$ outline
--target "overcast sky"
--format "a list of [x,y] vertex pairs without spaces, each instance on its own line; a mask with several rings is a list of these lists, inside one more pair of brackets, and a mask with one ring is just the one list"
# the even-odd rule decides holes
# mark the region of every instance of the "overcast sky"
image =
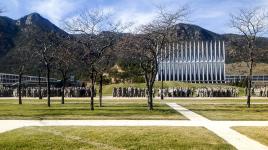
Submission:
[[17,19],[33,12],[37,12],[58,26],[62,27],[62,22],[68,18],[74,17],[82,10],[95,7],[101,8],[108,12],[114,14],[115,20],[120,20],[123,22],[134,22],[138,25],[143,24],[151,20],[155,14],[155,5],[163,5],[168,8],[174,9],[183,5],[187,5],[191,7],[192,12],[189,19],[190,23],[198,25],[212,31],[219,33],[229,33],[234,32],[228,25],[229,21],[229,17],[230,13],[235,13],[239,8],[252,7],[268,7],[268,0],[0,0],[0,5],[6,9],[4,15],[12,18]]

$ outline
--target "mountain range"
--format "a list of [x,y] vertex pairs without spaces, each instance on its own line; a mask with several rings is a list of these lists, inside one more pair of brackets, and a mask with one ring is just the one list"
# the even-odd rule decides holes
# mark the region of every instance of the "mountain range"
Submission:
[[[2,64],[9,65],[4,63],[8,54],[17,49],[17,45],[21,44],[26,34],[27,30],[24,30],[26,25],[27,27],[34,25],[38,27],[41,31],[46,32],[53,31],[62,34],[68,35],[68,33],[61,29],[39,14],[37,13],[33,13],[16,20],[6,17],[0,15],[0,63]],[[176,29],[177,35],[178,40],[199,40],[208,41],[219,40],[223,40],[227,43],[226,54],[226,63],[228,64],[233,63],[237,63],[242,62],[241,57],[245,55],[245,53],[238,51],[232,46],[231,41],[234,39],[241,38],[241,35],[231,34],[218,34],[208,30],[196,25],[180,23],[176,25]],[[268,38],[263,37],[258,39],[258,46],[260,49],[256,54],[256,61],[259,63],[268,63]],[[0,72],[10,72],[7,68],[7,70],[1,67],[0,68]]]

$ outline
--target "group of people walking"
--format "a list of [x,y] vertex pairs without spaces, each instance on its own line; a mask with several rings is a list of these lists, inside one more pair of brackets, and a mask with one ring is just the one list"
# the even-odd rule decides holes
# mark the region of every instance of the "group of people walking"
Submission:
[[93,93],[91,89],[92,88],[82,87],[69,87],[65,89],[65,97],[91,97],[91,95],[92,93],[95,98],[96,95],[96,89],[94,89]]
[[[239,88],[231,87],[221,88],[223,87],[211,87],[195,88],[177,87],[169,88],[159,89],[151,91],[154,98],[156,94],[159,98],[162,93],[164,97],[239,97]],[[144,88],[128,87],[114,87],[112,91],[112,97],[147,97],[148,93],[148,90]],[[93,92],[95,97],[96,95],[96,89],[92,92],[90,88],[84,87],[66,87],[64,93],[64,97],[89,97]],[[39,87],[29,87],[21,89],[21,95],[24,97],[37,97],[41,94],[42,98],[47,96],[47,89],[42,87],[39,95]],[[9,87],[2,87],[0,90],[0,97],[18,97],[18,89]],[[252,89],[252,95],[260,97],[268,97],[268,88],[264,87],[256,87]],[[51,97],[60,97],[62,94],[62,89],[53,87],[51,89]],[[248,92],[245,88],[245,94]]]
[[[64,91],[64,96],[67,97],[90,97],[92,93],[90,88],[82,87],[66,87]],[[24,97],[39,97],[41,93],[41,97],[46,97],[47,95],[47,88],[41,88],[41,90],[39,93],[39,88],[37,87],[29,87],[25,88],[22,88],[21,91],[21,96]],[[4,88],[0,88],[0,97],[18,97],[18,93],[19,93],[17,88],[10,88],[6,87]],[[57,88],[53,87],[50,89],[51,97],[60,97],[62,94],[62,90],[61,88]],[[94,90],[94,96],[96,96],[96,90]]]
[[239,95],[239,90],[238,88],[230,87],[224,88],[216,87],[214,88],[198,88],[195,90],[197,98],[198,97],[238,97]]
[[[112,91],[113,98],[114,97],[146,97],[148,92],[147,89],[143,88],[129,87],[114,87]],[[153,91],[153,96],[154,94],[154,89]]]
[[1,88],[0,89],[0,97],[13,97],[13,88],[3,87]]
[[[173,87],[175,88],[170,88],[158,89],[157,92],[157,96],[160,97],[162,93],[164,97],[238,97],[239,95],[239,90],[238,88],[230,87],[223,88],[219,87],[209,88],[195,88],[197,89],[186,87]],[[112,93],[113,97],[146,97],[148,94],[148,90],[143,88],[127,87],[114,87]],[[154,97],[156,93],[154,92],[157,90],[153,89],[153,95]]]
[[161,92],[161,89],[158,89],[158,95],[160,98],[161,94],[164,94],[162,95],[165,97],[193,97],[194,91],[194,89],[192,88],[184,88],[181,87],[177,88],[166,88],[162,90],[162,93]]
[[252,95],[260,97],[268,97],[268,87],[264,86],[266,87],[262,87],[252,88]]

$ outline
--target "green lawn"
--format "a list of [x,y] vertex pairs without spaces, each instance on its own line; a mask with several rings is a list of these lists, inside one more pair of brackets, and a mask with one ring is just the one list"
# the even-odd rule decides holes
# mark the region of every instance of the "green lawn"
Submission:
[[257,141],[259,141],[259,142],[268,146],[268,127],[234,127],[232,128],[243,134]]
[[[194,99],[168,99],[170,100],[165,99],[164,102],[173,102],[181,104],[246,104],[246,98],[244,99],[214,99],[207,98],[201,99],[196,98]],[[267,103],[268,105],[268,98],[266,99],[253,99],[252,98],[251,103]]]
[[0,134],[1,137],[0,144],[1,149],[11,150],[15,149],[26,150],[40,149],[45,150],[61,150],[88,149],[109,150],[128,149],[131,150],[137,149],[154,150],[162,149],[199,150],[213,150],[217,149],[226,150],[233,150],[234,148],[216,135],[202,127],[27,127]]
[[[154,99],[155,104],[156,103],[165,102],[173,102],[183,104],[209,104],[213,103],[218,104],[226,103],[231,104],[246,104],[246,98],[242,99],[223,99],[225,98],[220,99],[216,99],[204,98],[200,99],[196,98],[190,99],[192,98],[187,98],[185,99],[181,98],[179,99],[166,99],[162,100],[158,99]],[[106,99],[107,98],[104,99],[105,103],[145,103],[146,99],[134,99],[136,98],[131,99],[125,98],[126,99],[119,98],[121,99]],[[37,98],[23,98],[23,104],[46,104],[47,102],[45,97],[42,101]],[[89,101],[90,98],[86,97],[84,98],[65,98],[65,102],[68,103],[89,103],[90,99]],[[14,98],[16,97],[9,99],[0,99],[0,105],[3,104],[18,104],[18,98]],[[263,98],[261,99],[252,99],[251,102],[254,103],[267,103],[268,105],[268,98],[264,99]],[[54,98],[53,96],[52,101],[55,104],[59,104],[61,103],[61,99],[60,97]],[[95,99],[95,103],[99,101],[98,97],[96,97]]]
[[[137,119],[141,120],[146,119],[187,119],[163,103],[168,102],[175,102],[193,110],[213,120],[268,120],[268,105],[252,105],[252,108],[248,109],[245,105],[240,104],[245,102],[245,100],[234,100],[230,99],[214,100],[204,99],[206,100],[155,100],[155,111],[148,111],[146,100],[123,99],[117,100],[104,100],[104,108],[98,108],[98,99],[95,100],[96,108],[93,112],[89,110],[89,98],[85,99],[66,99],[66,104],[61,105],[59,99],[52,99],[52,107],[48,109],[46,100],[30,99],[23,99],[23,105],[18,105],[18,100],[14,99],[0,100],[0,119]],[[258,103],[259,102],[268,102],[268,100],[253,100],[252,102]],[[229,104],[223,104],[221,103],[231,103]]]
[[236,104],[219,104],[215,105],[211,104],[181,104],[185,107],[195,112],[208,118],[212,120],[268,120],[268,105],[257,104],[255,105],[251,105],[251,108],[247,108],[246,105]]
[[[46,98],[44,98],[41,100],[40,100],[37,98],[27,98],[23,97],[22,100],[23,104],[47,104],[47,102]],[[65,103],[88,103],[90,102],[90,98],[86,97],[84,98],[65,98]],[[3,104],[18,104],[18,98],[15,97],[11,99],[1,99],[0,101],[0,105]],[[52,104],[61,104],[61,98],[59,97],[52,97],[51,100]],[[95,102],[98,102],[98,100],[99,99],[95,98]]]
[[[188,87],[192,88],[205,87],[220,87],[218,86],[225,87],[232,87],[225,84],[215,84],[195,83],[178,82],[176,81],[165,81],[164,84],[164,88],[181,87]],[[104,85],[103,88],[103,95],[112,95],[112,91],[114,87],[129,87],[146,88],[146,84],[144,83],[119,83],[121,84],[116,84]],[[154,87],[156,88],[160,88],[161,86],[161,81],[156,81]],[[243,95],[244,93],[244,91],[241,87],[240,89],[240,95]]]
[[140,101],[142,100],[137,101],[133,100],[128,102],[124,101],[114,101],[108,100],[104,102],[104,107],[100,108],[97,102],[96,103],[94,112],[89,110],[89,105],[88,100],[83,100],[84,103],[61,104],[57,101],[58,102],[52,102],[51,108],[47,107],[45,100],[24,100],[24,105],[18,105],[16,100],[3,100],[4,102],[0,103],[0,119],[47,119],[51,120],[56,119],[134,119],[142,120],[149,119],[159,120],[168,119],[174,120],[177,119],[184,119],[186,118],[168,106],[164,104],[156,103],[153,111],[148,111],[147,108],[146,100]]

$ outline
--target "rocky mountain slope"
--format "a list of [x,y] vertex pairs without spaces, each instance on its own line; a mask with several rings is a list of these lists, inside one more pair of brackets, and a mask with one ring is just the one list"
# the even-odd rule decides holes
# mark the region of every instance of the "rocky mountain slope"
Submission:
[[24,30],[26,26],[31,27],[35,26],[39,28],[41,31],[46,32],[52,31],[57,32],[63,34],[68,34],[53,24],[48,20],[44,18],[40,15],[37,13],[33,13],[16,20],[14,20],[7,17],[1,17],[0,15],[0,58],[5,56],[8,52],[16,47],[21,41],[25,36],[25,32],[27,32],[28,31]]
[[[13,51],[17,49],[16,45],[20,45],[27,34],[24,33],[28,31],[25,30],[26,25],[28,27],[35,26],[39,28],[44,32],[52,31],[67,35],[67,33],[37,13],[33,13],[16,20],[14,20],[7,17],[0,17],[0,64],[1,62],[0,68],[0,72],[9,72],[8,67],[2,67],[4,66],[8,66],[5,61],[8,55]],[[206,41],[217,40],[222,40],[226,41],[227,48],[226,49],[226,63],[238,63],[242,61],[242,59],[247,53],[239,51],[232,46],[232,40],[237,39],[242,37],[240,35],[230,34],[225,34],[221,35],[205,29],[196,25],[186,24],[176,24],[176,31],[178,40],[202,40]],[[258,63],[262,63],[264,64],[268,63],[268,38],[259,38],[258,45],[260,49],[256,54],[256,59]]]

